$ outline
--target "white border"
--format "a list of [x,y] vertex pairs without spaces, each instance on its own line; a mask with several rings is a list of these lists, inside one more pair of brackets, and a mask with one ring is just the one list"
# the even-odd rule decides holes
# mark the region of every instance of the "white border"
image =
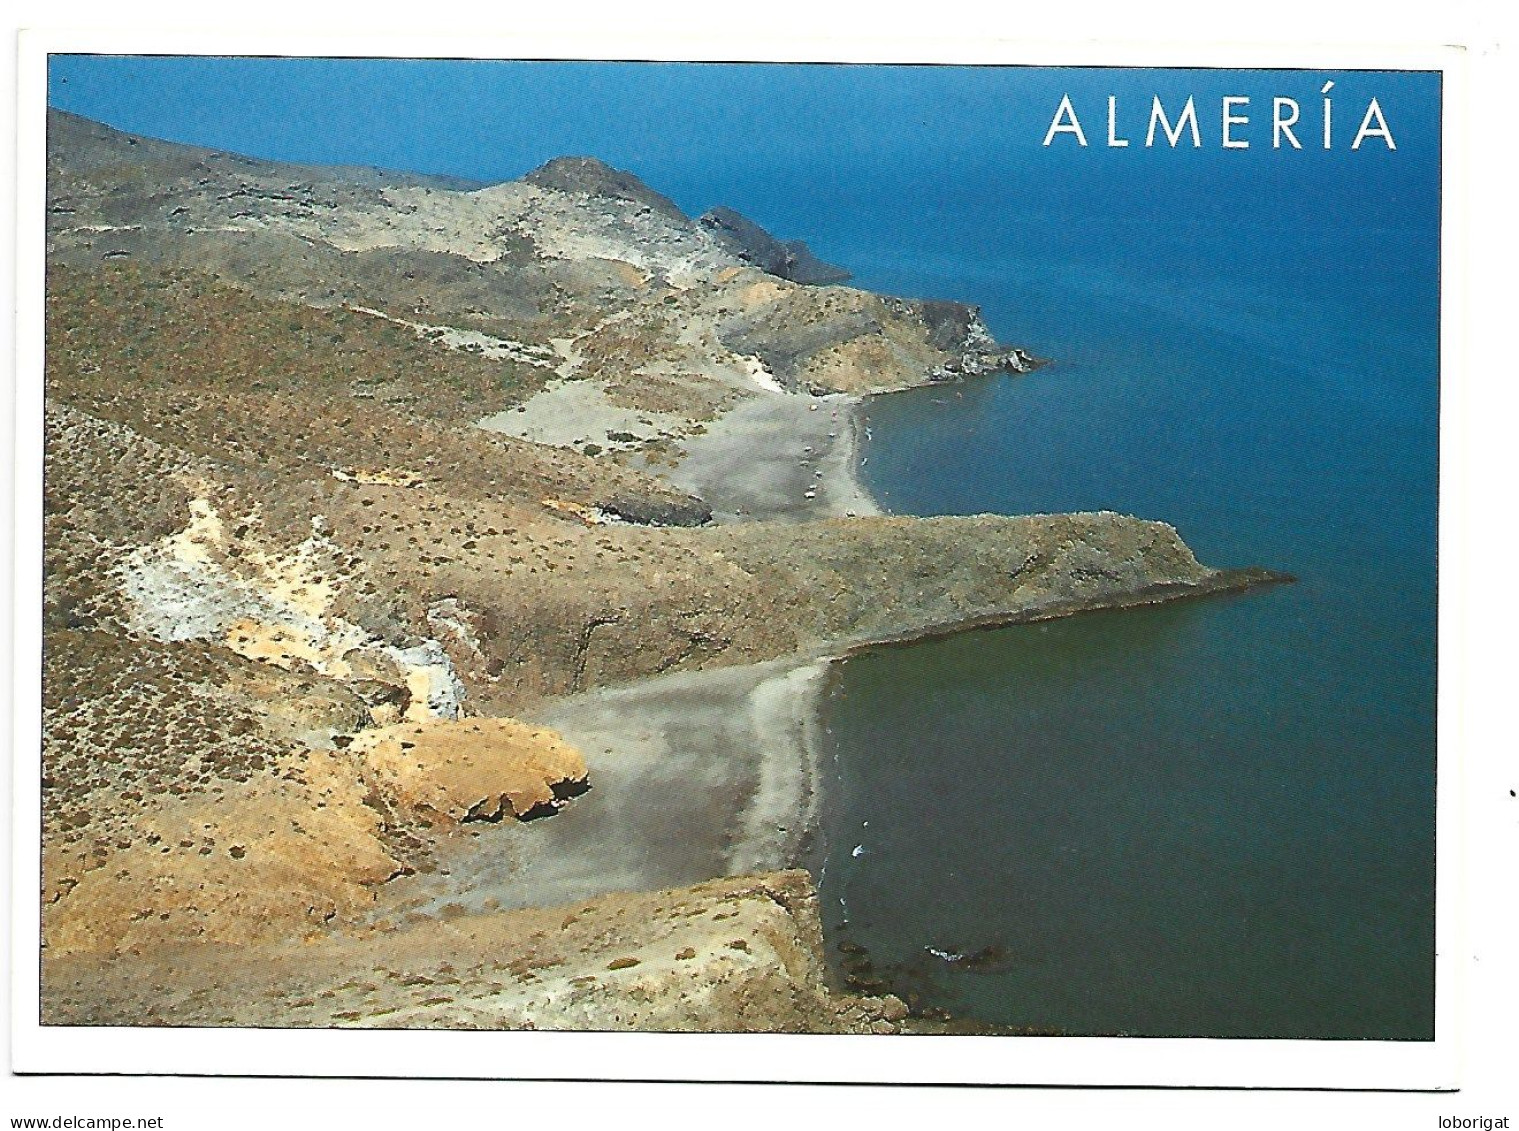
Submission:
[[[36,1024],[36,898],[39,786],[36,769],[40,719],[23,709],[13,718],[16,758],[12,1015],[12,1066],[22,1072],[207,1073],[545,1078],[580,1076],[657,1080],[756,1080],[1405,1089],[1448,1089],[1457,1085],[1456,936],[1460,866],[1457,854],[1457,723],[1453,690],[1467,685],[1455,631],[1461,593],[1441,584],[1440,753],[1436,1041],[1430,1043],[1061,1038],[907,1038],[538,1033],[369,1032],[43,1028]],[[1465,574],[1462,453],[1468,371],[1457,311],[1465,310],[1463,242],[1458,239],[1467,106],[1459,51],[1418,47],[1363,50],[1329,46],[1017,44],[1005,39],[864,39],[842,44],[769,35],[734,37],[575,33],[513,37],[299,35],[252,31],[199,33],[128,29],[32,32],[23,37],[19,53],[18,216],[43,216],[45,58],[51,52],[709,60],[990,63],[1062,65],[1438,70],[1444,72],[1444,237],[1443,241],[1441,579]],[[40,701],[40,477],[43,237],[40,221],[18,226],[18,339],[14,702],[20,707]]]

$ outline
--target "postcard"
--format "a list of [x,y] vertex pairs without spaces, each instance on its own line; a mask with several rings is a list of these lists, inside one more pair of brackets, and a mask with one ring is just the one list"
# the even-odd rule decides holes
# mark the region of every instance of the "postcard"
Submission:
[[1441,1087],[1452,1081],[1442,842],[1449,799],[1437,688],[1442,286],[1449,56],[1276,53],[1207,60],[982,47],[733,60],[732,54],[395,53],[157,49],[53,35],[23,47],[35,90],[21,155],[37,341],[23,354],[18,536],[40,551],[18,586],[18,688],[23,833],[36,852],[21,899],[18,1064],[35,1071],[216,1071],[232,1047],[243,1070],[342,1075],[404,1049],[404,1075],[563,1076],[563,1056],[608,1078]]

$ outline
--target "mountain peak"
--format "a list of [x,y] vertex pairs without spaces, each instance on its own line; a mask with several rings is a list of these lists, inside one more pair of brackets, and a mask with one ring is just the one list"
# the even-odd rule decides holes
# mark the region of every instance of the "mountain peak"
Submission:
[[541,187],[631,201],[644,205],[673,219],[687,219],[684,213],[668,198],[650,188],[634,174],[614,168],[597,158],[588,156],[563,156],[554,158],[525,176],[523,181]]

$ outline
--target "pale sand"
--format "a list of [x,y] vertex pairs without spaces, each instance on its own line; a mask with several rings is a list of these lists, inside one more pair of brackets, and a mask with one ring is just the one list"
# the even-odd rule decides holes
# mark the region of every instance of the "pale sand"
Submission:
[[682,440],[686,455],[666,477],[676,485],[705,499],[719,522],[760,521],[796,521],[879,513],[877,506],[857,478],[856,458],[858,398],[841,394],[818,397],[795,394],[760,393],[707,426],[707,433]]
[[660,676],[622,688],[598,690],[553,701],[531,715],[530,721],[554,727],[584,754],[593,788],[551,817],[526,824],[475,825],[451,842],[442,857],[448,875],[418,875],[389,884],[396,898],[387,908],[436,912],[451,902],[478,909],[493,899],[500,907],[553,906],[616,891],[636,891],[688,885],[721,876],[782,869],[800,864],[817,826],[820,704],[829,663],[825,657],[791,657],[766,663]]
[[[532,441],[562,447],[583,448],[586,443],[594,443],[605,449],[635,449],[640,442],[674,437],[690,426],[683,417],[628,407],[615,403],[606,396],[603,385],[589,380],[555,380],[521,405],[476,421],[478,427]],[[613,440],[612,433],[633,435],[634,440]]]

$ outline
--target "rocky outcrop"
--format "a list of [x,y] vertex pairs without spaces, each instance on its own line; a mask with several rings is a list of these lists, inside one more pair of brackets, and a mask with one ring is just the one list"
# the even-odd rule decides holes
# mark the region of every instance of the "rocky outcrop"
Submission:
[[1218,591],[1281,576],[1216,570],[1202,565],[1171,525],[1110,512],[1023,516],[980,515],[921,518],[886,516],[784,526],[729,526],[726,559],[748,568],[786,570],[796,621],[812,639],[884,640],[995,620],[1030,620],[1053,614],[1149,602],[1174,595]]
[[361,730],[347,748],[365,764],[388,794],[423,817],[457,823],[474,820],[496,821],[508,816],[525,819],[548,814],[588,787],[586,766],[580,754],[553,732],[510,719],[479,718],[450,721],[432,721]]
[[44,1011],[53,1023],[302,1027],[529,1029],[620,1031],[891,1033],[902,1031],[908,1010],[895,996],[847,996],[827,989],[815,893],[805,872],[788,872],[713,881],[692,888],[605,896],[569,907],[464,914],[378,925],[367,931],[252,952],[209,945],[196,950],[148,950],[138,962],[101,967],[84,957],[49,960],[44,985]]
[[615,496],[598,503],[598,508],[603,514],[622,522],[651,526],[699,526],[711,521],[712,515],[710,507],[699,498],[692,497],[685,500],[665,500],[635,496]]
[[939,300],[886,300],[907,317],[914,318],[925,327],[931,344],[952,356],[929,374],[931,379],[940,380],[979,376],[999,371],[1026,373],[1045,363],[1022,348],[998,346],[982,319],[978,308],[961,303]]
[[1115,514],[1015,517],[989,516],[933,518],[867,517],[800,524],[748,523],[700,529],[595,528],[556,540],[556,570],[472,575],[450,572],[425,584],[448,584],[487,622],[511,625],[511,635],[481,634],[488,680],[465,677],[474,700],[506,713],[528,709],[539,700],[665,672],[762,661],[794,653],[823,654],[863,643],[1241,588],[1276,576],[1216,571],[1199,564],[1171,526]]
[[675,221],[685,221],[685,215],[670,199],[651,189],[635,175],[612,167],[593,157],[566,156],[553,159],[522,178],[524,182],[545,188],[603,199],[628,202],[638,207],[653,210]]
[[746,262],[769,274],[795,282],[810,285],[838,284],[847,282],[852,275],[846,270],[818,259],[802,240],[780,241],[758,224],[730,208],[717,207],[701,215],[697,222],[725,248]]
[[337,680],[251,660],[197,640],[160,643],[101,632],[55,631],[46,634],[43,733],[43,927],[48,952],[108,954],[190,942],[259,943],[322,932],[371,914],[384,883],[408,871],[430,868],[434,827],[550,814],[587,787],[587,770],[578,752],[542,728],[494,717],[375,726],[359,691]]
[[1027,372],[1040,363],[1020,349],[998,346],[974,308],[957,303],[896,299],[843,288],[750,288],[739,309],[714,324],[718,340],[736,353],[755,356],[774,379],[785,388],[813,393],[880,393],[915,385],[1000,371]]
[[[1032,359],[997,345],[970,306],[890,300],[846,287],[803,285],[843,282],[841,270],[818,261],[800,242],[780,241],[731,209],[714,209],[696,221],[632,174],[587,157],[558,158],[516,181],[463,191],[430,179],[380,181],[350,169],[313,170],[135,138],[55,111],[49,127],[49,255],[53,262],[88,269],[110,262],[206,270],[256,293],[310,305],[363,309],[432,335],[436,345],[493,361],[514,386],[556,375],[606,383],[633,408],[705,416],[713,403],[777,386],[797,392],[885,390],[1004,369],[1023,371]],[[515,402],[486,385],[476,395],[481,419]],[[555,343],[575,343],[562,358]]]

